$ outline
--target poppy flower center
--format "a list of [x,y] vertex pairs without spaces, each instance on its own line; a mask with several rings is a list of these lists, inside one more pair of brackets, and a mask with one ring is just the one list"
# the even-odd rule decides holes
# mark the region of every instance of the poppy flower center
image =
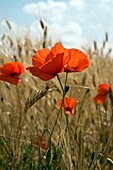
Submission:
[[72,109],[70,108],[66,108],[66,111],[71,112]]
[[17,77],[17,73],[13,73],[12,72],[11,77]]

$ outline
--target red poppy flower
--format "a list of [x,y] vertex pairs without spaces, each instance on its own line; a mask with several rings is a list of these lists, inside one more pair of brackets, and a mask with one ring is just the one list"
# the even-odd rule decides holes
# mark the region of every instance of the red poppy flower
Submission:
[[19,77],[20,75],[24,73],[24,67],[22,63],[18,62],[8,62],[6,63],[0,67],[0,80],[5,81],[14,85],[19,85],[21,81]]
[[[77,102],[76,99],[72,98],[65,97],[64,100],[64,105],[62,106],[62,110],[65,110],[66,114],[72,114],[74,117],[74,108]],[[60,100],[57,102],[57,106],[60,108],[62,104],[62,100]]]
[[109,85],[107,84],[100,84],[98,87],[98,94],[93,98],[96,103],[99,104],[103,104],[105,101],[107,93],[108,95],[109,89]]
[[71,48],[73,49],[68,50],[70,54],[70,58],[64,69],[65,72],[80,72],[85,69],[85,68],[89,66],[89,60],[86,54],[85,54],[81,51],[77,49]]
[[98,87],[98,93],[104,95],[106,95],[109,91],[109,85],[107,84],[100,84]]
[[49,80],[53,78],[59,73],[64,71],[64,67],[68,61],[69,59],[69,54],[68,50],[65,49],[61,44],[57,43],[56,43],[54,47],[50,50],[47,48],[42,49],[37,52],[32,58],[32,62],[33,66],[30,66],[25,69],[29,70],[34,76],[36,76],[45,81]]
[[99,104],[103,104],[105,102],[106,96],[107,95],[98,94],[93,98],[96,103]]
[[48,144],[44,141],[43,137],[42,139],[40,135],[39,134],[37,140],[35,140],[34,145],[34,146],[38,148],[38,141],[40,143],[40,147],[44,150],[46,150],[48,146]]

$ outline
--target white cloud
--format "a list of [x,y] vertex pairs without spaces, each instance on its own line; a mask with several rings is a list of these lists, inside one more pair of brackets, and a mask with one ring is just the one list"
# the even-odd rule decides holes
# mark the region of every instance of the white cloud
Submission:
[[67,24],[69,25],[65,25],[63,28],[63,33],[62,40],[66,45],[68,47],[72,48],[72,43],[74,48],[75,46],[76,48],[79,47],[80,49],[80,47],[83,42],[82,31],[81,27],[78,23],[71,21]]
[[[55,41],[60,41],[64,42],[67,46],[71,46],[73,43],[73,46],[77,45],[78,43],[80,47],[80,41],[82,44],[82,31],[81,27],[78,22],[74,19],[73,18],[71,9],[76,7],[80,9],[82,4],[83,6],[84,4],[84,0],[71,0],[68,2],[63,2],[57,1],[49,0],[45,2],[40,2],[27,4],[23,7],[24,11],[31,14],[37,16],[40,20],[40,18],[44,20],[45,21],[48,28],[48,37],[52,39],[53,43],[57,42]],[[34,26],[31,24],[32,25],[32,29],[36,30]],[[70,16],[72,18],[69,20]]]
[[67,24],[69,25],[66,25],[64,29],[63,28],[64,32],[67,32],[67,35],[71,35],[71,34],[75,33],[80,35],[81,33],[81,28],[79,24],[73,21],[71,21]]
[[69,3],[70,6],[74,7],[78,10],[79,10],[83,9],[85,5],[85,1],[83,0],[70,0]]
[[58,41],[61,41],[63,36],[62,31],[62,27],[59,25],[55,23],[54,23],[50,25],[48,25],[48,38],[51,39],[53,44]]
[[42,19],[49,21],[47,22],[51,22],[54,21],[60,23],[63,18],[63,14],[67,11],[68,7],[66,3],[64,2],[56,2],[52,0],[48,0],[47,2],[41,2],[26,4],[23,8],[24,11],[33,15],[34,15],[39,18],[44,18]]
[[82,42],[83,44],[82,31],[80,25],[78,23],[70,21],[69,23],[62,26],[58,25],[59,24],[54,24],[48,25],[48,37],[52,39],[52,42],[53,44],[58,41],[61,41],[66,47],[70,48],[73,47],[71,46],[76,47],[80,48],[81,44]]

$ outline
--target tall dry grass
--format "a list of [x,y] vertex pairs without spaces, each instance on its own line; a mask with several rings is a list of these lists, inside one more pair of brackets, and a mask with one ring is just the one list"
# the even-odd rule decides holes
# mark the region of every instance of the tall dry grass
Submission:
[[[30,73],[26,71],[22,78],[22,82],[20,86],[16,87],[4,82],[0,81],[0,170],[7,170],[11,169],[15,170],[20,169],[18,170],[52,169],[63,170],[67,169],[74,170],[113,170],[113,102],[112,93],[109,94],[105,103],[99,106],[94,103],[93,98],[97,93],[97,86],[102,83],[108,83],[110,86],[113,85],[113,62],[112,49],[106,49],[106,45],[108,42],[108,34],[106,33],[101,47],[98,47],[98,43],[94,40],[93,47],[83,47],[83,49],[90,58],[90,65],[86,70],[81,73],[71,73],[68,78],[67,84],[69,87],[69,91],[67,92],[67,96],[77,98],[77,105],[75,108],[75,119],[70,114],[69,119],[69,136],[70,140],[67,140],[67,133],[65,132],[66,126],[65,116],[63,114],[59,117],[52,136],[51,145],[52,150],[45,150],[36,145],[36,140],[38,146],[40,143],[38,136],[43,136],[45,143],[48,143],[53,126],[57,115],[58,109],[56,106],[56,102],[61,98],[61,90],[56,78],[46,83],[30,75]],[[19,61],[23,63],[25,67],[31,64],[31,60],[32,56],[38,49],[51,46],[51,40],[47,40],[47,35],[48,29],[42,21],[40,21],[41,27],[43,31],[43,38],[41,42],[37,40],[37,44],[33,45],[28,35],[24,38],[24,44],[19,37],[12,37],[7,34],[3,34],[0,40],[2,45],[0,49],[0,65],[8,61]],[[6,21],[7,26],[11,30],[12,29],[10,23]],[[61,81],[64,81],[64,74],[60,74]]]

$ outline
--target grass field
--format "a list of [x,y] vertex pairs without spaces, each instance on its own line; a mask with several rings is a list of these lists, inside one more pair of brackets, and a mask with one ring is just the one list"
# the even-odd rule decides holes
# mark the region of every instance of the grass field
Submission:
[[[98,47],[98,42],[94,41],[91,45],[83,47],[83,50],[87,55],[90,61],[90,66],[81,72],[68,73],[68,79],[67,79],[65,92],[68,97],[77,99],[77,102],[74,108],[75,116],[65,114],[62,110],[57,107],[57,103],[62,97],[62,90],[57,77],[54,78],[48,81],[43,81],[38,78],[33,76],[29,71],[25,70],[25,72],[21,77],[21,82],[19,86],[13,85],[4,81],[0,81],[0,170],[34,170],[38,169],[43,170],[113,170],[113,96],[111,88],[107,93],[105,102],[102,104],[96,104],[93,98],[98,94],[98,85],[107,83],[110,88],[113,84],[113,62],[112,49],[107,48],[106,46],[108,42],[108,35],[106,32],[104,41],[102,43],[101,47]],[[42,41],[38,41],[34,45],[27,34],[23,39],[6,34],[3,34],[0,39],[1,43],[0,52],[0,67],[6,62],[10,62],[19,61],[26,67],[32,64],[32,57],[37,50],[47,47],[51,48],[51,40],[47,40],[47,28],[41,20],[40,22],[44,35]],[[59,78],[63,86],[65,85],[65,73],[60,73]],[[9,29],[11,32],[11,25],[7,20],[6,22]]]

